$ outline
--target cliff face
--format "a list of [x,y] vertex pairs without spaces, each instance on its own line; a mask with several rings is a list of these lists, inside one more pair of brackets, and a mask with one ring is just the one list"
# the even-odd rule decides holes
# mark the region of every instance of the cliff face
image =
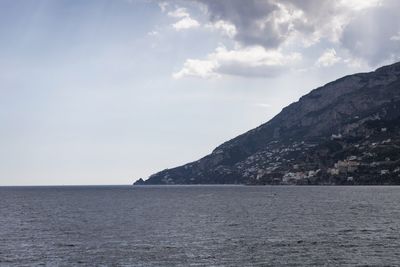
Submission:
[[392,65],[380,68],[373,72],[356,74],[344,77],[312,91],[284,109],[270,121],[219,146],[212,153],[197,161],[176,168],[164,170],[151,176],[146,181],[142,180],[136,184],[292,184],[363,184],[400,183],[399,173],[397,161],[400,160],[400,92],[400,62]]

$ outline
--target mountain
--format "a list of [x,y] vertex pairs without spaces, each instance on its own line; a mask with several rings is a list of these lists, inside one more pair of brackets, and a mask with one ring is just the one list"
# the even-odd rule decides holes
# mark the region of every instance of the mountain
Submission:
[[349,75],[316,89],[285,108],[271,120],[264,124],[220,145],[212,153],[197,161],[178,167],[164,170],[152,175],[145,181],[141,179],[134,184],[161,184],[327,184],[400,184],[400,63],[382,67],[373,72]]

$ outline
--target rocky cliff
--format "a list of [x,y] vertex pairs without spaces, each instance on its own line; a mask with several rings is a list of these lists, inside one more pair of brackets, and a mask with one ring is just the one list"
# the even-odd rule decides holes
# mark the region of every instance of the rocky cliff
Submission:
[[400,184],[400,62],[380,68],[373,72],[350,75],[334,81],[312,91],[284,109],[270,121],[219,146],[210,154],[199,160],[179,167],[164,170],[151,176],[146,181],[140,180],[135,184]]

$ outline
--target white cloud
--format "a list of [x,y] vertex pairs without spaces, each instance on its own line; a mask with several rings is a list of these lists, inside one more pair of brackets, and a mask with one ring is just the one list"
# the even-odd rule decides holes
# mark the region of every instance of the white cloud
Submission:
[[215,72],[216,67],[217,69],[217,62],[212,61],[208,60],[204,60],[188,59],[184,64],[183,69],[178,72],[174,73],[173,76],[174,79],[179,79],[184,77],[193,76],[191,77],[209,78],[218,76]]
[[196,20],[189,17],[185,17],[183,18],[177,22],[173,24],[172,25],[174,29],[178,31],[183,30],[184,30],[192,28],[196,28],[200,26],[200,23]]
[[285,55],[281,52],[277,50],[267,50],[261,46],[257,46],[247,47],[235,50],[227,50],[225,47],[221,46],[217,48],[215,53],[210,55],[221,62],[224,62],[224,65],[234,65],[238,64],[247,66],[248,67],[276,66],[286,65],[292,61],[297,61],[301,58],[300,54],[294,53],[287,55]]
[[329,67],[337,63],[342,59],[336,55],[336,50],[332,48],[333,49],[327,49],[318,59],[316,63],[317,66]]
[[277,75],[288,67],[294,66],[297,63],[302,59],[301,55],[298,53],[289,53],[285,54],[278,50],[267,50],[260,46],[245,47],[231,50],[229,50],[223,46],[220,46],[212,53],[207,56],[205,60],[188,59],[181,70],[172,76],[176,79],[182,78],[188,76],[195,76],[203,78],[217,77],[223,75],[251,76],[264,77],[269,77]]
[[185,30],[193,28],[196,28],[200,26],[200,23],[196,20],[192,18],[186,8],[181,7],[177,7],[174,11],[167,12],[169,17],[180,19],[178,21],[172,24],[173,28],[178,31]]

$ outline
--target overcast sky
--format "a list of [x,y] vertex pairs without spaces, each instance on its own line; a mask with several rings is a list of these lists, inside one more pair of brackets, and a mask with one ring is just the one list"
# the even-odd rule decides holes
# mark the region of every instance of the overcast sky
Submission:
[[345,75],[365,71],[400,60],[400,1],[396,0],[245,0],[188,0],[184,1],[120,0],[0,0],[0,185],[91,184],[129,184],[141,177],[145,178],[157,171],[195,160],[211,152],[217,145],[269,120],[285,106],[316,87]]

